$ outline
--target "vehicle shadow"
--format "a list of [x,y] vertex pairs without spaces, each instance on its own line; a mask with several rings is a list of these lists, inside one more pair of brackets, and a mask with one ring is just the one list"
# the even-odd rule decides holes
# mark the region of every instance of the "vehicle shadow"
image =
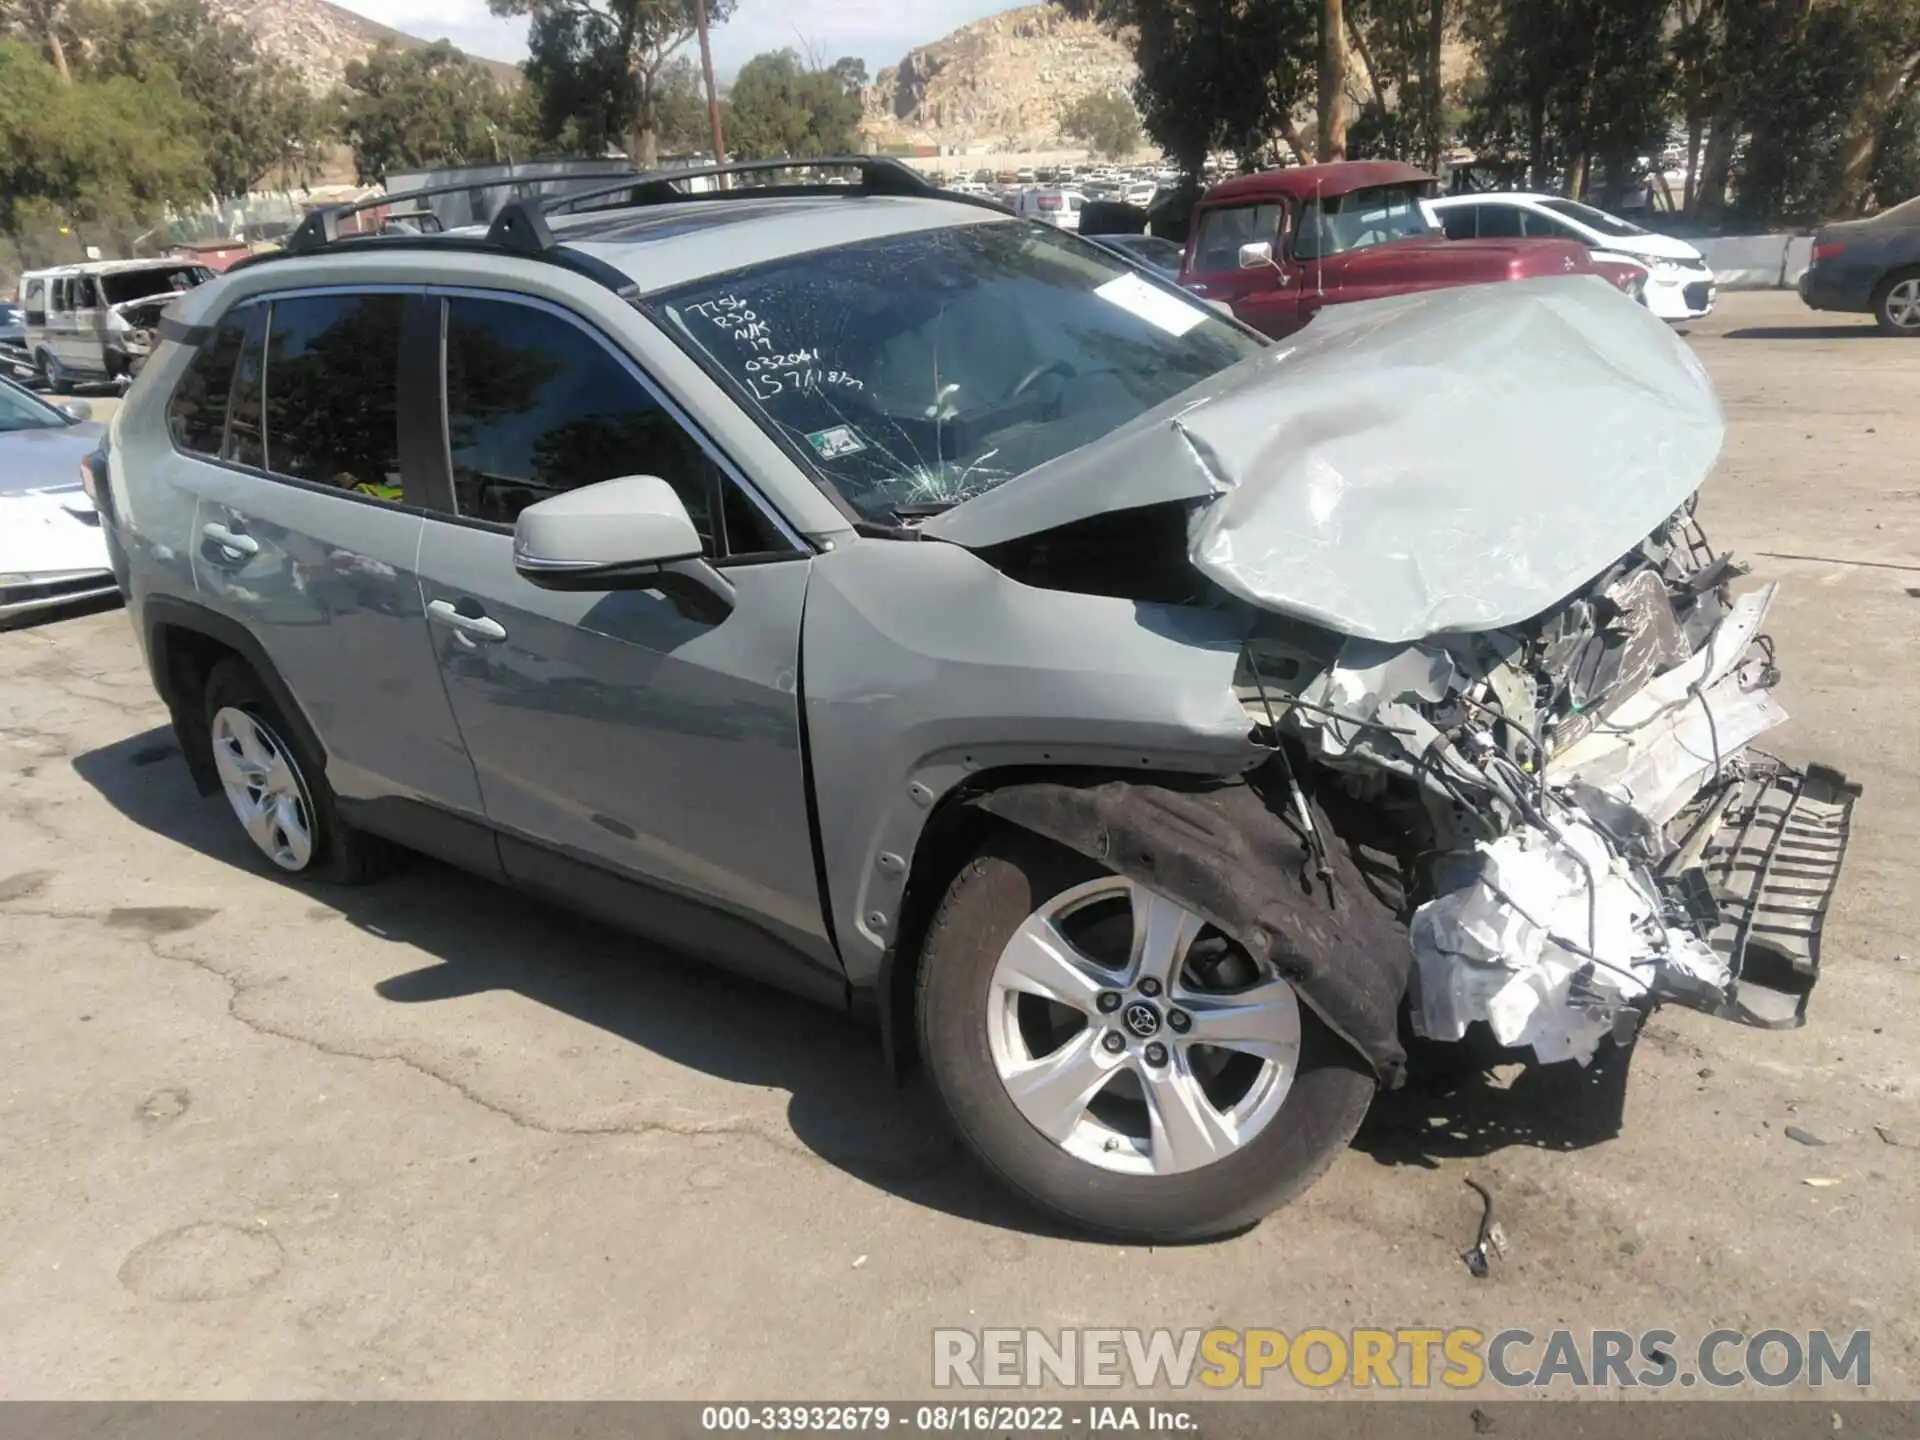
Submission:
[[[787,1122],[794,1136],[820,1159],[883,1191],[963,1218],[1024,1233],[1084,1238],[1013,1199],[972,1161],[922,1079],[895,1086],[884,1065],[877,1032],[829,1009],[736,977],[490,882],[420,857],[402,874],[370,887],[344,888],[281,880],[370,935],[419,949],[433,962],[390,975],[373,989],[394,1004],[424,1005],[495,990],[512,991],[671,1061],[732,1083],[787,1092]],[[131,822],[243,871],[272,878],[233,824],[222,800],[197,795],[168,728],[157,728],[73,758],[74,771]]]
[[1403,1088],[1378,1096],[1353,1145],[1382,1165],[1437,1168],[1441,1160],[1482,1157],[1517,1145],[1564,1152],[1582,1149],[1616,1138],[1622,1129],[1633,1047],[1621,1048],[1605,1042],[1586,1068],[1573,1062],[1515,1065],[1525,1052],[1501,1051],[1489,1041],[1443,1063],[1416,1064]]
[[1797,340],[1844,340],[1885,338],[1871,318],[1863,318],[1860,322],[1848,324],[1826,324],[1791,326],[1767,326],[1747,327],[1726,331],[1720,338],[1730,340],[1792,341]]

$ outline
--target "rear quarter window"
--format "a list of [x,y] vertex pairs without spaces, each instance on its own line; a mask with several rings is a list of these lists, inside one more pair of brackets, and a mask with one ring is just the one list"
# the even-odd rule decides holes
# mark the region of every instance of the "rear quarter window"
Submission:
[[246,332],[251,307],[241,307],[224,317],[194,355],[170,399],[167,411],[168,430],[176,447],[192,453],[218,457],[222,450],[233,375]]

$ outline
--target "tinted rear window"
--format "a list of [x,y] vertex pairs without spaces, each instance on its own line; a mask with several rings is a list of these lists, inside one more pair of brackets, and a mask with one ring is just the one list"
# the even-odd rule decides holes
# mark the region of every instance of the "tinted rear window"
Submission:
[[275,472],[384,499],[400,499],[397,411],[398,358],[404,297],[396,293],[317,295],[273,302],[265,364],[265,410],[269,467]]
[[231,384],[252,307],[242,307],[225,316],[194,356],[171,398],[167,413],[169,431],[176,446],[190,452],[216,457],[222,450]]

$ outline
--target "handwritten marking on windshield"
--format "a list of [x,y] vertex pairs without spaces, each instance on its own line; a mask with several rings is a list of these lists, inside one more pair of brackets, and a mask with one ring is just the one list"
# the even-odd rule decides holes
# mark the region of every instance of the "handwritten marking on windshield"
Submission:
[[839,370],[824,370],[810,368],[802,370],[791,370],[778,375],[768,373],[750,374],[746,377],[748,386],[759,400],[771,399],[789,389],[804,392],[819,392],[829,388],[837,388],[865,391],[864,382],[849,373]]
[[743,299],[730,294],[708,301],[697,302],[689,307],[689,313],[701,315],[737,342],[763,352],[772,352],[774,344],[769,328]]

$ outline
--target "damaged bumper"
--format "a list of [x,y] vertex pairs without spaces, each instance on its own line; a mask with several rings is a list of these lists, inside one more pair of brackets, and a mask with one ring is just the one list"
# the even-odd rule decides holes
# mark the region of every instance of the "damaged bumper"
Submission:
[[1684,510],[1586,588],[1547,614],[1508,630],[1394,646],[1349,640],[1321,664],[1270,640],[1252,652],[1300,677],[1277,696],[1258,679],[1249,708],[1275,708],[1317,761],[1377,804],[1390,784],[1413,798],[1402,821],[1411,841],[1411,1015],[1416,1034],[1450,1042],[1483,1021],[1503,1045],[1532,1048],[1539,1061],[1588,1060],[1607,1036],[1629,1037],[1652,1006],[1667,1000],[1759,1026],[1799,1025],[1819,966],[1820,930],[1841,870],[1857,788],[1825,766],[1799,770],[1752,747],[1787,716],[1771,692],[1778,675],[1763,627],[1774,586],[1730,599],[1726,585],[1739,570],[1712,553]]

